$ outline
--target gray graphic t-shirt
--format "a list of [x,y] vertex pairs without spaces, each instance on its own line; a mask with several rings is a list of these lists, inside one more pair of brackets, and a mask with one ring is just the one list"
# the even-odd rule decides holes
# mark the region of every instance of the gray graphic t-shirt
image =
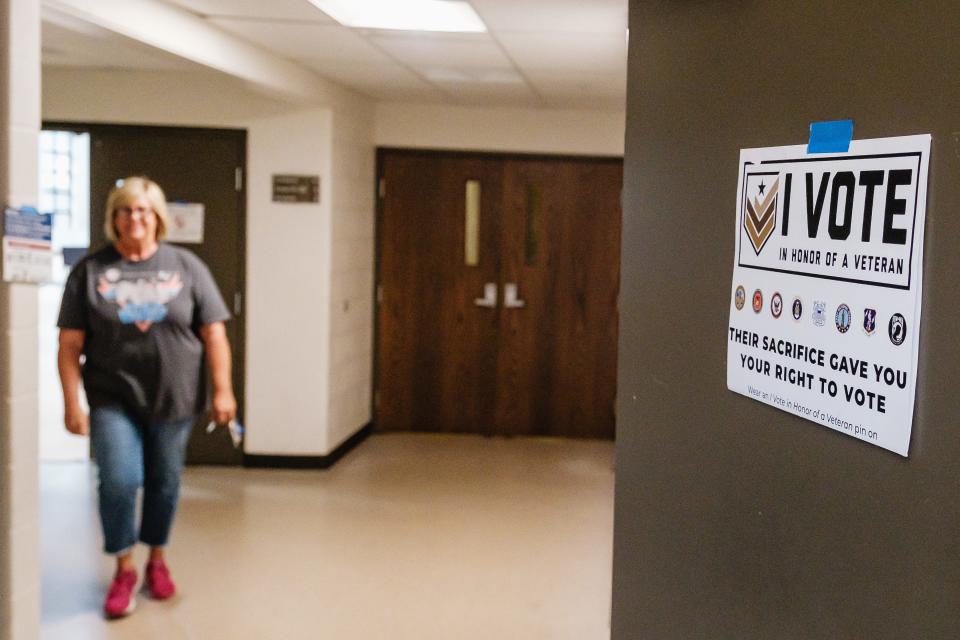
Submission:
[[154,423],[184,419],[205,411],[207,399],[203,343],[198,334],[201,325],[228,319],[230,315],[207,267],[192,252],[162,243],[154,255],[141,262],[125,261],[112,245],[85,257],[71,272],[66,284],[58,322],[60,328],[85,330],[83,377],[84,386],[91,408],[120,402],[142,420]]

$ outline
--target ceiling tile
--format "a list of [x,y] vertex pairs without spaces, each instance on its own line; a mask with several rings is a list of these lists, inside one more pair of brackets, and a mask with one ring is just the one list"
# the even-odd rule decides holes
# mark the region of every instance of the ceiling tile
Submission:
[[626,34],[587,34],[581,33],[539,34],[529,33],[519,34],[511,33],[498,36],[500,41],[511,58],[525,73],[540,70],[577,71],[626,72]]
[[626,74],[612,73],[582,72],[552,71],[535,71],[528,74],[527,79],[539,93],[546,95],[572,94],[577,93],[602,96],[626,96]]
[[525,84],[498,85],[467,83],[439,83],[440,88],[449,96],[452,102],[460,105],[532,107],[543,106],[543,101]]
[[486,34],[434,34],[387,32],[379,31],[368,34],[369,40],[397,60],[414,67],[422,67],[440,64],[453,67],[512,68],[512,64],[492,38]]
[[516,70],[498,68],[488,69],[434,65],[430,66],[413,68],[415,72],[430,82],[439,83],[448,83],[461,84],[466,83],[496,86],[513,85],[525,85],[525,80]]
[[338,25],[280,22],[271,22],[259,20],[220,18],[209,18],[210,22],[221,29],[254,43],[267,50],[292,59],[337,59],[361,63],[389,62],[389,58],[351,29]]
[[590,33],[625,33],[627,26],[628,0],[470,0],[473,6],[492,32],[496,34],[508,32],[567,32]]
[[341,60],[320,59],[322,60],[301,60],[300,63],[314,70],[322,76],[372,97],[385,100],[390,99],[414,99],[428,101],[443,101],[445,95],[432,85],[405,68],[391,61],[375,64],[355,63],[346,63]]
[[[332,80],[377,99],[464,104],[572,108],[623,109],[625,91],[627,0],[470,0],[492,31],[484,34],[450,34],[351,29],[342,26],[304,0],[159,0],[194,12],[222,30],[250,42],[264,50],[295,61]],[[43,55],[44,64],[145,69],[198,69],[197,65],[86,23],[74,25],[51,22],[44,8]]]
[[207,16],[226,16],[256,18],[271,18],[281,20],[305,20],[333,24],[337,24],[331,18],[312,5],[308,0],[271,0],[267,2],[260,0],[164,0],[169,4],[175,5],[200,15]]
[[598,96],[587,94],[579,93],[564,95],[551,95],[543,97],[544,107],[560,109],[575,109],[593,111],[622,112],[626,107],[626,99],[622,96]]

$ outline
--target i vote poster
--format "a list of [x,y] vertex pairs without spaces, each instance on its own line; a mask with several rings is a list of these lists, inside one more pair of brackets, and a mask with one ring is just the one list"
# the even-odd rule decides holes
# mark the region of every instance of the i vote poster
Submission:
[[741,150],[736,211],[736,241],[727,336],[727,383],[730,390],[907,457],[914,410],[921,312],[922,272],[930,135],[852,141],[846,153],[809,154],[805,145]]

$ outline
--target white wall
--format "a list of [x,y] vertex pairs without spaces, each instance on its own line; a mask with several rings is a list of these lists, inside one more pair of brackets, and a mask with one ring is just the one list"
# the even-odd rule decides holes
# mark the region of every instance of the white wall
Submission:
[[356,431],[355,425],[369,423],[371,416],[373,353],[373,307],[375,227],[373,127],[373,110],[339,109],[334,114],[332,185],[332,237],[331,330],[329,343],[331,392],[329,412],[328,448],[332,450]]
[[[369,420],[369,411],[358,410],[370,387],[358,362],[362,357],[370,367],[370,350],[357,346],[369,337],[373,311],[361,292],[369,299],[372,290],[365,280],[372,272],[373,238],[372,205],[366,206],[364,193],[354,193],[357,184],[369,191],[373,182],[372,105],[344,94],[330,100],[331,106],[303,107],[272,100],[221,74],[107,71],[44,68],[43,117],[50,120],[245,128],[248,132],[246,350],[246,453],[273,455],[326,455]],[[279,173],[318,174],[321,178],[320,204],[281,204],[271,202],[271,175]],[[355,384],[347,390],[347,379]]]
[[459,107],[432,105],[380,104],[376,110],[375,143],[379,146],[583,155],[622,156],[624,147],[625,112],[504,108]]
[[[0,640],[38,637],[40,610],[38,495],[38,380],[37,357],[38,345],[37,286],[24,284],[12,285],[0,282]],[[40,105],[40,28],[39,3],[34,0],[6,0],[0,3],[0,200],[13,206],[36,204],[38,189],[38,144]]]
[[[328,451],[330,360],[327,348],[330,330],[331,228],[330,184],[331,110],[324,107],[253,120],[248,127],[247,307],[246,390],[247,453],[286,455],[325,455]],[[320,203],[272,203],[270,175],[275,173],[318,174],[322,178]]]

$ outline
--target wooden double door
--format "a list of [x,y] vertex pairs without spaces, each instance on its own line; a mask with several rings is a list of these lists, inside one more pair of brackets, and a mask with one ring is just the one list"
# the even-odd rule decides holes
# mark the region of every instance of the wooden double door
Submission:
[[379,163],[376,421],[379,430],[607,438],[614,436],[622,170],[622,160],[489,155],[381,149]]

